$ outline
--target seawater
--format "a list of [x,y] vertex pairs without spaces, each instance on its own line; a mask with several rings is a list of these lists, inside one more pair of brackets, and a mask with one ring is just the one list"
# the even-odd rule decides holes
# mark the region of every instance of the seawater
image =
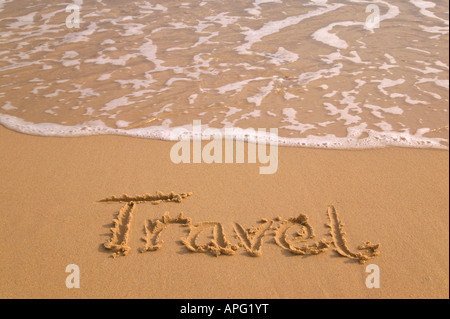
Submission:
[[[449,4],[447,0],[398,0],[380,1],[344,0],[336,1],[318,0],[134,1],[100,0],[53,1],[31,0],[0,0],[0,124],[10,129],[29,134],[48,136],[71,136],[113,134],[160,139],[179,139],[173,130],[182,127],[190,130],[194,120],[201,120],[203,128],[278,128],[278,143],[286,145],[325,148],[370,148],[392,146],[448,149],[449,55]],[[66,22],[71,12],[65,10],[70,3],[79,7],[80,27],[69,27]],[[367,9],[374,4],[380,14],[378,27],[368,27],[368,21],[376,12]]]

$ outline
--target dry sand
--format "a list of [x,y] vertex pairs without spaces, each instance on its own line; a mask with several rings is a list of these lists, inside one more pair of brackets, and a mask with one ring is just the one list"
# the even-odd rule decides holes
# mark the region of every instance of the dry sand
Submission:
[[[171,142],[113,136],[101,136],[74,138],[48,138],[22,135],[0,127],[0,197],[2,206],[0,224],[0,298],[108,298],[112,297],[179,298],[449,298],[449,153],[445,151],[417,149],[388,149],[353,151],[322,150],[279,147],[279,169],[275,175],[259,175],[257,164],[173,164],[169,157]],[[345,225],[348,253],[357,253],[359,245],[368,241],[380,244],[379,254],[365,263],[339,255],[346,248],[320,245],[314,248],[325,250],[318,255],[293,253],[289,246],[300,248],[300,243],[275,235],[295,224],[304,226],[298,236],[309,239],[312,231],[316,237],[307,244],[331,239],[328,226],[330,210],[329,205],[334,206]],[[155,205],[144,200],[131,204],[117,200],[100,202],[113,195],[157,193],[176,193],[170,201],[165,197]],[[77,264],[80,269],[80,289],[68,289],[65,284],[67,264]],[[380,289],[368,289],[365,284],[367,264],[377,264],[380,270]],[[118,235],[126,235],[126,249],[105,249],[114,241],[121,243],[124,238],[114,238],[111,228],[117,229]],[[216,245],[208,245],[208,232],[217,240]],[[242,237],[243,247],[239,247],[234,232]],[[194,234],[208,228],[195,241]],[[119,258],[110,258],[113,252],[119,252]],[[257,243],[257,236],[265,240]]]

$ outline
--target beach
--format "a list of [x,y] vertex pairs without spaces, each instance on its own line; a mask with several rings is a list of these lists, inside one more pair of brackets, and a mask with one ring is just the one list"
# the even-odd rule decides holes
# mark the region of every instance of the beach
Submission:
[[0,0],[0,247],[0,298],[132,298],[197,300],[208,299],[370,299],[449,298],[449,2],[442,0],[321,0],[161,1],[73,0],[68,3],[57,0]]
[[[260,176],[257,164],[175,164],[168,158],[173,142],[117,136],[94,136],[65,138],[32,136],[18,133],[0,127],[0,197],[2,205],[0,223],[0,298],[349,298],[449,298],[449,244],[448,151],[427,149],[393,148],[362,150],[334,150],[286,147],[279,147],[279,162],[277,174]],[[356,252],[359,245],[368,241],[379,244],[379,254],[362,264],[357,260],[340,256],[333,247],[318,255],[297,255],[277,245],[271,232],[264,237],[260,256],[251,256],[242,246],[232,256],[193,252],[180,242],[188,234],[182,225],[171,225],[160,235],[163,242],[160,249],[142,253],[145,220],[159,220],[167,212],[175,219],[181,212],[195,224],[206,222],[220,223],[231,242],[239,242],[233,235],[233,222],[249,229],[263,219],[275,220],[279,217],[284,220],[304,214],[318,239],[327,238],[328,206],[334,206],[344,224],[349,249]],[[193,193],[179,202],[137,203],[130,226],[128,242],[130,249],[127,255],[114,258],[104,244],[112,238],[113,221],[124,204],[117,202],[101,202],[105,197],[155,193]],[[80,289],[69,289],[66,285],[66,267],[72,263],[79,267]],[[369,289],[366,285],[366,266],[374,264],[379,267],[380,287]]]

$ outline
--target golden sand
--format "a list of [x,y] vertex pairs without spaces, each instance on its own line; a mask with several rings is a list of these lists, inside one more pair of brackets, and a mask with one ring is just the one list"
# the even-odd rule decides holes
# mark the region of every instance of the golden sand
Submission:
[[[0,127],[0,198],[3,208],[0,213],[0,297],[5,298],[283,298],[448,298],[449,284],[449,214],[448,151],[420,149],[386,149],[355,151],[322,150],[279,147],[279,169],[275,175],[259,175],[253,164],[173,164],[169,157],[171,142],[113,136],[96,136],[80,138],[47,138],[18,134]],[[66,288],[66,266],[76,264],[80,271],[80,289]],[[380,288],[367,289],[366,280],[371,263],[380,268]],[[143,195],[121,195],[98,202],[109,194],[145,194]],[[146,194],[159,189],[170,193]]]

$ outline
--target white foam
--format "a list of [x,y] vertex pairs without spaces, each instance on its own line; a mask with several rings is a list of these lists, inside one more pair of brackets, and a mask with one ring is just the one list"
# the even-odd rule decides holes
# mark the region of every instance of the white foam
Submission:
[[117,120],[119,121],[116,121],[116,126],[119,128],[125,128],[129,126],[130,124],[130,122],[121,120]]
[[393,80],[386,78],[382,79],[384,80],[372,80],[372,82],[376,83],[380,83],[378,86],[378,88],[383,94],[388,95],[390,94],[384,89],[389,88],[405,83],[405,79],[401,78],[397,79],[398,80]]
[[448,20],[446,20],[436,16],[433,12],[428,9],[435,8],[436,4],[436,3],[428,1],[420,0],[410,0],[409,2],[416,6],[416,7],[420,9],[420,13],[427,17],[429,17],[440,21],[448,25],[449,24]]
[[252,3],[253,5],[253,7],[251,8],[247,8],[245,9],[248,13],[257,17],[258,17],[261,15],[262,9],[261,4],[272,3],[282,3],[282,1],[280,0],[256,0]]
[[297,131],[301,133],[303,133],[309,130],[316,128],[314,125],[310,124],[306,124],[299,122],[296,118],[297,112],[295,109],[291,108],[284,108],[282,112],[285,118],[281,121],[289,123],[289,125],[285,125],[281,127],[290,130]]
[[[338,22],[332,23],[325,27],[320,29],[313,33],[312,37],[316,40],[328,45],[334,47],[338,49],[346,49],[349,47],[348,43],[344,40],[338,37],[335,33],[330,33],[336,27],[341,27],[358,26],[365,27],[365,22],[351,21],[344,21],[342,22]],[[387,2],[383,1],[376,1],[376,3],[384,4],[388,6],[388,11],[384,15],[380,16],[380,22],[388,19],[392,19],[399,15],[400,11],[398,7]],[[351,2],[362,3],[366,3],[366,1],[356,0],[350,0]],[[371,32],[375,32],[372,29]]]
[[334,115],[338,115],[340,116],[336,119],[339,120],[345,120],[344,125],[348,126],[354,124],[358,123],[361,121],[361,117],[357,115],[353,115],[350,113],[353,109],[354,108],[350,105],[346,106],[345,108],[341,109],[337,107],[331,103],[324,103],[324,106],[326,110],[327,110],[329,115],[334,116]]
[[422,78],[415,83],[417,84],[428,83],[430,82],[435,84],[439,86],[448,90],[449,88],[449,80],[447,79],[439,79],[436,77],[434,78]]
[[286,92],[284,95],[284,97],[287,101],[288,100],[296,98],[299,98],[299,96]]
[[[142,29],[147,26],[143,24],[132,23],[130,23],[122,26],[125,30],[126,31],[118,34],[124,37],[132,36],[142,34],[144,34],[144,30],[143,32]],[[129,18],[132,19],[132,17]]]
[[168,8],[160,4],[153,5],[148,1],[143,1],[144,3],[144,5],[138,4],[138,6],[142,9],[149,10],[151,11],[144,11],[144,13],[150,13],[154,11],[158,11],[167,12],[168,10]]
[[237,47],[236,49],[239,54],[251,54],[250,50],[253,45],[254,44],[260,41],[265,37],[279,32],[283,29],[297,24],[301,22],[306,19],[324,14],[335,10],[343,6],[343,4],[334,4],[324,8],[320,8],[301,15],[288,17],[285,19],[277,21],[271,21],[263,25],[260,29],[256,30],[248,29],[248,31],[244,31],[246,43]]
[[121,106],[128,105],[132,104],[133,102],[129,100],[127,96],[122,96],[122,97],[114,99],[106,103],[104,107],[100,108],[100,111],[110,111],[116,109],[116,108]]
[[117,43],[113,40],[111,39],[107,39],[105,40],[100,44],[102,45],[113,44]]
[[224,94],[230,91],[234,91],[237,93],[241,92],[244,87],[249,83],[253,81],[265,80],[269,78],[263,77],[257,77],[259,78],[250,79],[236,82],[232,83],[216,88],[216,89],[219,93],[220,94]]
[[198,94],[191,94],[193,95],[189,96],[189,104],[192,104],[190,105],[194,104],[194,103],[198,96]]
[[8,111],[13,110],[17,110],[18,108],[12,105],[10,101],[7,101],[6,104],[5,103],[2,107],[3,110]]
[[373,124],[376,126],[380,128],[384,131],[391,132],[393,129],[392,125],[384,121],[382,121],[378,123]]
[[[448,141],[441,138],[429,138],[422,136],[431,130],[427,128],[419,129],[414,135],[406,131],[401,133],[395,132],[378,132],[367,128],[366,124],[360,125],[347,128],[348,132],[347,137],[337,137],[333,135],[319,136],[309,136],[305,138],[290,138],[280,137],[267,139],[267,143],[288,146],[294,146],[315,148],[346,149],[380,148],[388,146],[426,148],[448,149],[448,146],[441,144]],[[112,134],[166,140],[177,140],[185,137],[185,134],[176,135],[174,133],[179,127],[168,128],[170,121],[166,121],[161,125],[138,129],[116,129],[108,127],[100,120],[86,122],[78,125],[70,126],[48,123],[31,123],[10,115],[0,114],[0,124],[6,127],[26,134],[44,136],[57,136],[61,137],[72,136],[84,136]],[[233,129],[227,131],[229,137],[233,137],[239,140],[249,141],[255,141],[258,135],[252,137],[247,134],[242,135],[242,130],[235,128],[233,135]],[[293,123],[291,129],[308,129],[300,123]],[[283,112],[292,120],[295,110],[288,110]],[[181,126],[189,130],[192,132],[192,125]],[[208,139],[211,137],[206,135],[202,138]],[[364,133],[369,136],[362,138]],[[267,138],[267,134],[262,137]],[[202,129],[207,127],[205,124]]]
[[259,107],[261,105],[262,101],[265,97],[271,93],[274,88],[274,81],[271,81],[268,85],[260,88],[260,92],[257,94],[253,96],[247,98],[247,100],[249,103],[253,103],[257,106]]
[[384,108],[379,106],[366,103],[362,106],[364,107],[372,110],[371,113],[378,118],[384,118],[383,114],[382,116],[382,112],[384,113],[388,113],[392,114],[399,115],[403,114],[404,111],[399,107],[394,107]]
[[287,62],[291,62],[291,63],[296,61],[299,59],[299,55],[290,51],[289,51],[282,47],[279,47],[278,51],[274,54],[269,56],[271,57],[271,58],[269,62],[276,65],[280,65]]
[[345,21],[347,22],[341,22],[333,23],[329,25],[314,32],[312,36],[315,40],[336,48],[341,49],[348,49],[348,44],[345,40],[341,39],[335,34],[330,32],[336,27],[339,26],[347,26],[364,25],[363,23],[359,22]]
[[19,28],[26,29],[30,27],[34,22],[34,16],[38,13],[36,12],[32,12],[28,14],[27,15],[18,17],[14,17],[15,20],[17,20],[17,22],[12,23],[8,25],[8,28],[14,29]]
[[99,81],[103,81],[111,78],[111,73],[107,74],[103,74],[99,77],[96,79]]
[[235,24],[238,21],[239,17],[233,16],[228,16],[228,12],[223,12],[219,14],[218,15],[205,17],[206,20],[212,22],[220,24],[222,27],[226,27],[229,25]]

